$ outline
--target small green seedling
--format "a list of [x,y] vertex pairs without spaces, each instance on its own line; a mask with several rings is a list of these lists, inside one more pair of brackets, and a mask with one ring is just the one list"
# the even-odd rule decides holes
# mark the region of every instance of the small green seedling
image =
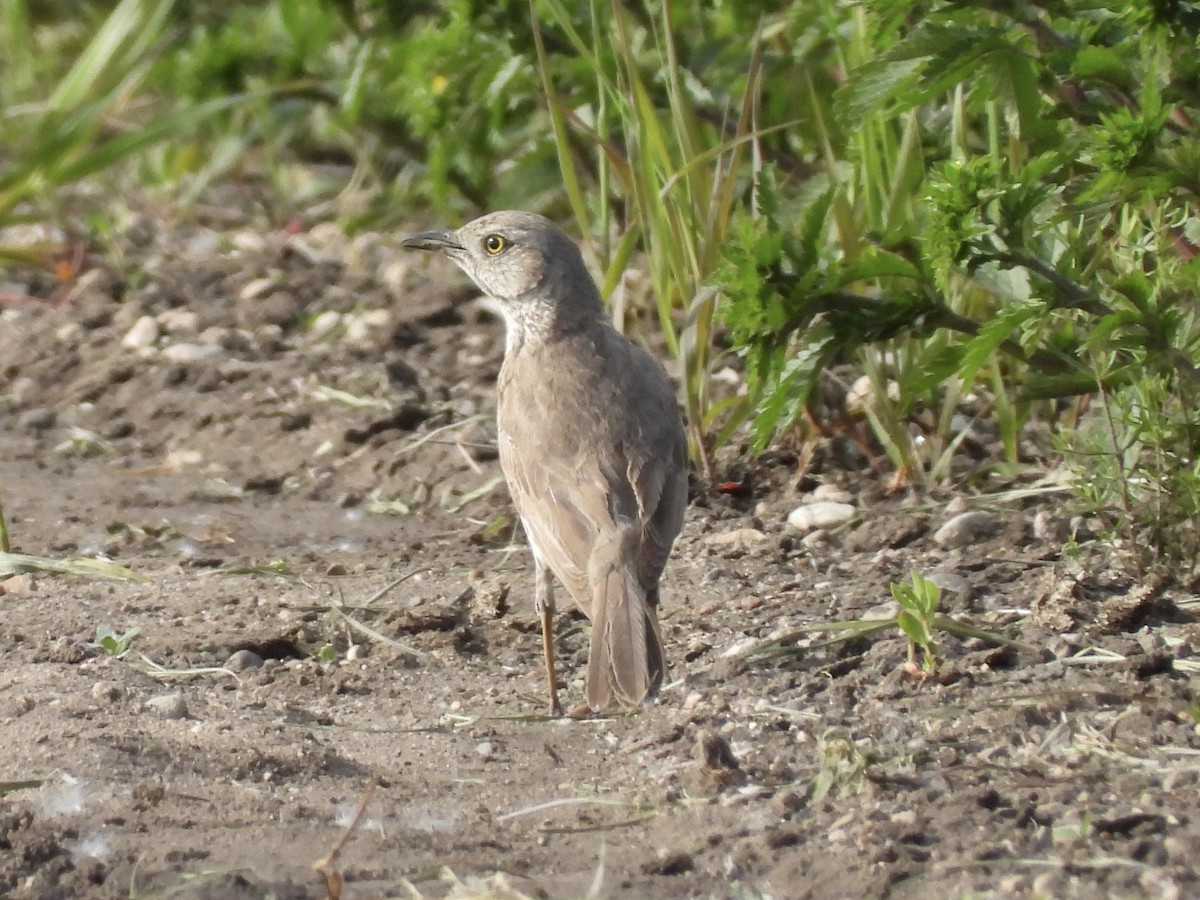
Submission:
[[[891,594],[901,608],[894,622],[902,630],[909,640],[908,670],[925,677],[935,673],[940,662],[937,645],[932,632],[937,626],[936,613],[941,593],[937,585],[914,570],[908,583],[898,582],[890,585]],[[923,656],[920,666],[916,662],[916,652],[919,647]]]
[[134,627],[123,633],[118,632],[109,626],[102,624],[96,627],[96,637],[94,641],[86,643],[85,646],[92,648],[118,659],[123,658],[129,651],[134,640],[141,632],[140,627]]
[[335,661],[337,657],[337,651],[335,646],[331,643],[327,643],[318,650],[316,656],[319,662],[328,663]]
[[[749,655],[770,658],[808,652],[815,647],[797,647],[795,642],[809,632],[826,632],[835,635],[829,640],[813,646],[819,647],[856,638],[863,638],[898,628],[910,643],[906,670],[924,679],[935,673],[942,660],[934,636],[934,631],[983,640],[997,646],[1006,646],[1022,652],[1037,654],[1037,648],[937,613],[940,591],[936,584],[914,570],[908,582],[893,583],[889,589],[900,607],[896,615],[885,619],[867,619],[814,623],[756,647]],[[916,659],[918,647],[924,655],[919,665]]]

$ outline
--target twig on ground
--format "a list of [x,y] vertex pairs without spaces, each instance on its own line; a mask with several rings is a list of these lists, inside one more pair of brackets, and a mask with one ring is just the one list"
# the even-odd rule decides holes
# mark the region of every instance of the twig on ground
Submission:
[[343,878],[338,866],[340,856],[346,845],[359,827],[375,792],[375,786],[371,786],[363,795],[352,819],[326,856],[313,865],[313,869],[321,875],[324,883],[329,900],[341,900],[343,883]]

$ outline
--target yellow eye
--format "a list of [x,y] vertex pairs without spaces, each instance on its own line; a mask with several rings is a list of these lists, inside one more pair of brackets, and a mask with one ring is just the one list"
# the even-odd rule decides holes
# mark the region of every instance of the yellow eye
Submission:
[[507,242],[505,238],[498,234],[490,234],[485,237],[484,244],[486,252],[490,255],[496,255],[502,252],[507,246]]

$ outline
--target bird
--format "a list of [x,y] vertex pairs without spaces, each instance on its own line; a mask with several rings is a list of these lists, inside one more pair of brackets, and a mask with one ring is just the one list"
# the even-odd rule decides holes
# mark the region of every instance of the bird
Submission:
[[555,578],[591,622],[586,679],[586,703],[568,714],[574,716],[642,708],[655,698],[667,671],[658,614],[659,582],[684,519],[687,502],[687,442],[674,388],[663,367],[650,353],[617,331],[610,322],[600,293],[575,242],[549,219],[529,212],[506,210],[486,214],[454,230],[425,231],[402,239],[402,247],[439,252],[454,262],[499,309],[505,322],[505,353],[497,381],[497,430],[500,464],[534,558],[535,610],[540,618],[551,716],[561,716],[554,648]]

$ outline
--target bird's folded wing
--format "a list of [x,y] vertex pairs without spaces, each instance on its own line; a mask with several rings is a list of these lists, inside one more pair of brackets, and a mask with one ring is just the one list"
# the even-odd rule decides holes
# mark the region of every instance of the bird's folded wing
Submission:
[[666,565],[676,536],[680,530],[687,499],[686,449],[681,432],[675,441],[665,438],[658,442],[663,456],[650,456],[644,453],[627,453],[625,482],[632,486],[634,500],[637,506],[640,537],[638,548],[638,578],[647,591],[656,584]]
[[[592,594],[588,574],[596,548],[617,542],[624,544],[629,531],[642,532],[661,499],[665,476],[661,462],[651,460],[635,467],[622,447],[600,448],[592,447],[567,459],[539,459],[535,462],[506,452],[505,466],[513,496],[534,550],[556,575],[579,604],[590,613]],[[647,531],[655,578],[662,570],[674,534],[658,536],[653,528]],[[645,567],[640,557],[634,562],[640,579]],[[640,537],[634,537],[633,546],[641,544]]]

